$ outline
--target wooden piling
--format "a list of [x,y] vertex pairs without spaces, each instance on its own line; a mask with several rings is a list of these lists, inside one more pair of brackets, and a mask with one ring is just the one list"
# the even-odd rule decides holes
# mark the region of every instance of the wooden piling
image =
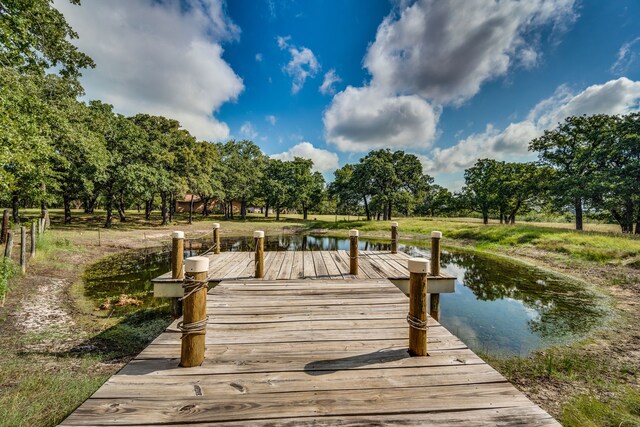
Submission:
[[398,226],[398,222],[392,222],[391,225],[391,254],[397,254]]
[[3,210],[3,216],[1,228],[0,233],[0,244],[3,243],[7,242],[7,237],[9,232],[10,218],[10,214],[8,209]]
[[440,240],[443,234],[439,231],[432,231],[431,236],[431,267],[430,271],[431,275],[436,276],[440,275]]
[[[442,233],[439,231],[432,231],[431,236],[431,255],[430,272],[432,276],[436,276],[440,275],[441,252],[440,245],[440,241],[442,237]],[[440,293],[431,293],[429,295],[430,313],[431,317],[438,321],[440,320]]]
[[[184,232],[180,231],[174,231],[172,234],[171,268],[172,279],[184,279]],[[172,313],[175,319],[181,316],[183,311],[182,302],[181,298],[172,298]]]
[[220,254],[220,224],[218,223],[213,223],[213,236],[214,254]]
[[411,356],[427,356],[427,306],[426,302],[427,278],[428,261],[423,258],[413,258],[408,261],[408,268],[410,273],[409,286],[410,284],[409,307],[409,312],[407,318],[409,325],[409,352]]
[[[183,300],[184,306],[184,316],[183,321],[179,325],[182,331],[181,350],[181,356],[180,367],[191,367],[200,366],[204,360],[205,350],[205,344],[206,322],[207,315],[206,310],[207,286],[201,286],[200,283],[207,280],[209,265],[209,259],[206,257],[197,256],[185,259],[185,296]],[[194,286],[197,290],[191,293]]]
[[26,228],[23,226],[20,227],[21,237],[21,241],[20,260],[20,264],[21,270],[23,274],[26,273]]
[[31,237],[30,241],[31,245],[30,250],[30,258],[36,257],[35,256],[36,252],[37,234],[36,223],[34,220],[31,224]]
[[13,232],[8,232],[5,247],[4,256],[10,259],[11,259],[12,254],[13,242]]
[[255,251],[255,278],[264,278],[264,231],[254,231]]
[[350,275],[358,275],[358,242],[359,230],[349,230],[350,244]]

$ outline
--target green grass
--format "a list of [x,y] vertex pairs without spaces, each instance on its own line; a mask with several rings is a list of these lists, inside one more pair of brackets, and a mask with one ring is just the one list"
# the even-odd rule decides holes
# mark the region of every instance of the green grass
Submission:
[[563,425],[569,427],[623,427],[640,426],[640,390],[628,386],[624,386],[612,396],[604,401],[591,395],[585,394],[575,397],[564,406],[561,419]]
[[19,270],[15,263],[10,259],[3,256],[0,260],[0,301],[3,301],[4,298],[9,289],[9,284],[11,279],[16,275]]
[[[487,250],[506,250],[517,247],[529,247],[567,256],[572,259],[601,263],[621,264],[628,260],[635,260],[640,254],[640,237],[598,232],[579,232],[558,228],[527,224],[506,225],[494,224],[484,225],[478,222],[462,222],[457,220],[422,218],[398,219],[401,235],[408,237],[427,237],[433,229],[442,231],[445,239],[453,239],[473,245],[476,249]],[[330,230],[345,231],[354,227],[362,232],[379,236],[388,236],[390,226],[388,221],[315,221],[313,227],[326,228]],[[632,262],[627,265],[636,265]],[[446,240],[442,243],[447,244]]]

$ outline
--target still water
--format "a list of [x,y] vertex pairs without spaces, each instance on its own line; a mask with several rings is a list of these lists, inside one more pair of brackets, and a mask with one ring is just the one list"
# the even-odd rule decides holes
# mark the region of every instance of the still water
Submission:
[[[441,323],[474,350],[487,352],[494,355],[526,355],[535,350],[566,342],[585,335],[596,325],[601,323],[606,312],[603,306],[603,297],[587,289],[581,284],[566,280],[547,272],[500,259],[463,252],[442,252],[442,268],[456,277],[455,293],[441,295]],[[130,251],[103,259],[89,269],[85,278],[87,295],[100,302],[123,293],[139,299],[148,307],[166,305],[164,301],[152,298],[153,286],[149,280],[170,270],[169,246]],[[320,236],[298,235],[267,236],[264,250],[336,250],[349,248],[349,239]],[[226,238],[221,240],[222,251],[242,251],[253,250],[253,238]],[[429,256],[429,240],[421,240],[399,245],[399,249],[413,256]],[[389,250],[389,242],[361,239],[359,245],[361,250]],[[211,241],[192,241],[192,250],[187,240],[185,256],[193,256],[210,246]]]

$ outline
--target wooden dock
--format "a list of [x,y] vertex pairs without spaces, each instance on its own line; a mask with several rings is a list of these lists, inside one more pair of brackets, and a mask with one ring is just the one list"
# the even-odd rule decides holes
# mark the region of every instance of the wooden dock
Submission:
[[[407,263],[410,255],[400,252],[396,254],[380,251],[359,251],[359,267],[357,276],[349,274],[349,252],[345,250],[336,251],[271,251],[265,252],[265,269],[264,280],[317,279],[378,279],[383,278],[395,280],[405,280],[409,278]],[[223,252],[216,255],[206,255],[210,258],[208,280],[212,282],[217,282],[235,280],[249,280],[253,278],[255,256],[253,252]],[[162,283],[181,282],[181,279],[172,279],[170,272],[153,279],[153,283]],[[443,272],[437,276],[428,277],[433,281],[453,281],[455,277]]]
[[[408,352],[407,297],[385,278],[346,279],[336,259],[327,260],[324,253],[310,255],[314,271],[333,262],[337,269],[327,275],[341,275],[341,279],[309,280],[290,276],[304,269],[305,259],[295,254],[282,275],[290,275],[286,281],[224,281],[209,291],[207,310],[206,359],[200,367],[178,368],[181,336],[174,323],[139,355],[114,376],[64,421],[62,425],[173,425],[196,424],[236,426],[268,425],[272,426],[451,425],[559,425],[555,420],[528,399],[441,325],[429,318],[428,343],[429,357],[409,357]],[[243,274],[244,270],[229,259],[228,271],[221,278]],[[271,253],[273,262],[287,254]],[[281,266],[277,273],[268,271],[273,279],[280,276]]]

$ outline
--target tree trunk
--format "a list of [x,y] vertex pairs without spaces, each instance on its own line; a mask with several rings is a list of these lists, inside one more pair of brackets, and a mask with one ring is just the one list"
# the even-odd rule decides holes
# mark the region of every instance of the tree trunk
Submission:
[[580,197],[576,198],[574,203],[576,219],[576,224],[575,229],[578,230],[583,230],[583,213],[582,200]]
[[173,192],[169,192],[169,220],[171,222],[173,221],[173,217],[175,213],[175,203],[176,205],[175,195]]
[[97,196],[93,196],[95,197],[89,197],[85,198],[84,207],[84,212],[87,214],[93,214],[95,209],[95,207],[97,200]]
[[205,216],[209,216],[210,213],[209,208],[209,204],[210,198],[207,197],[203,195],[200,195],[201,200],[203,204],[203,208],[202,215]]
[[241,202],[241,219],[244,220],[246,219],[246,204],[247,204],[245,199],[243,198]]
[[280,221],[280,208],[278,205],[276,208],[276,221]]
[[308,218],[308,206],[304,205],[303,206],[303,220],[307,220]]
[[63,196],[64,218],[64,224],[66,225],[71,223],[71,210],[70,205],[71,199],[67,192],[65,191]]
[[119,198],[117,208],[118,206],[118,210],[120,221],[121,222],[125,222],[127,221],[125,211],[125,207],[122,193]]
[[390,199],[388,202],[388,207],[387,220],[391,220],[392,218],[392,202]]
[[165,225],[168,223],[167,194],[166,192],[161,192],[161,211],[162,221],[161,225]]
[[105,223],[104,228],[111,228],[112,226],[112,222],[113,214],[112,216],[113,206],[113,195],[109,192],[108,192],[105,199],[106,218],[106,222]]
[[634,209],[633,202],[631,198],[628,198],[625,202],[625,226],[623,232],[629,233],[633,233],[633,214]]
[[269,212],[269,203],[270,202],[266,201],[264,213],[264,217],[267,218],[268,218]]
[[233,213],[233,201],[232,199],[229,203],[229,218],[232,219],[234,218]]
[[379,221],[380,221],[381,213],[378,211],[376,215],[376,220]]
[[151,211],[152,211],[153,198],[152,198],[148,200],[145,200],[145,220],[150,220]]
[[20,223],[19,212],[19,197],[17,192],[12,193],[12,201],[11,199],[12,209],[12,217],[13,221],[16,225]]
[[483,220],[483,224],[488,224],[488,210],[484,209],[482,212]]
[[189,215],[188,224],[192,224],[193,211],[194,201],[194,195],[192,194],[190,199],[189,208]]
[[369,221],[371,220],[371,216],[369,208],[368,203],[366,196],[363,197],[364,202],[365,210],[367,221]]
[[504,222],[504,213],[501,211],[500,210],[499,219],[500,224],[503,224]]

